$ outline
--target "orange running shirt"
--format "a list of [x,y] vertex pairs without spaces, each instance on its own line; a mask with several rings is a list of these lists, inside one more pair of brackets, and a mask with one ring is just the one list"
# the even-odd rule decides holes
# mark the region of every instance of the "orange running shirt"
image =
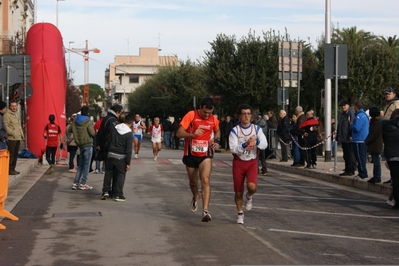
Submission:
[[199,114],[197,109],[189,112],[185,115],[181,121],[180,125],[189,133],[193,133],[199,128],[203,130],[203,134],[199,135],[195,137],[185,139],[184,152],[185,157],[190,154],[194,156],[202,157],[207,155],[210,151],[210,142],[212,134],[214,130],[219,130],[219,122],[212,114],[206,119],[202,119]]

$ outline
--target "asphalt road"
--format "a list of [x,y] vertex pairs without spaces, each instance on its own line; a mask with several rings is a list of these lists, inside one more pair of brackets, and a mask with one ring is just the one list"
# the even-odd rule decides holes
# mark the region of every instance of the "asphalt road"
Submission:
[[399,261],[397,249],[399,245],[399,211],[390,209],[385,202],[386,196],[362,191],[305,177],[269,170],[269,176],[259,176],[258,191],[253,200],[253,209],[245,212],[245,225],[236,225],[236,213],[231,172],[231,154],[218,153],[215,157],[211,183],[212,190],[210,210],[213,220],[208,223],[201,223],[201,208],[195,213],[190,212],[189,207],[191,199],[185,168],[181,162],[182,150],[163,150],[157,162],[153,161],[149,140],[145,139],[138,159],[132,159],[132,168],[128,173],[125,188],[126,202],[101,201],[102,175],[90,174],[88,183],[95,188],[90,191],[72,191],[71,187],[74,175],[67,172],[67,167],[57,167],[53,175],[43,174],[12,211],[20,221],[2,220],[7,229],[0,231],[0,265],[269,265],[273,264],[364,265],[397,265]]

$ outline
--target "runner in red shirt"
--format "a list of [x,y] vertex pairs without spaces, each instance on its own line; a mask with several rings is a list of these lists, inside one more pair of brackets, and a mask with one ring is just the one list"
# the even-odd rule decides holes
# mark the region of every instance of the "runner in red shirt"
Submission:
[[198,110],[188,112],[183,118],[180,124],[180,127],[176,133],[177,137],[185,139],[183,163],[185,164],[193,197],[190,207],[191,211],[194,212],[198,209],[198,200],[200,196],[199,192],[198,179],[201,179],[203,205],[202,222],[207,222],[212,220],[211,216],[208,211],[210,196],[210,175],[212,167],[212,161],[214,152],[213,148],[220,148],[220,137],[219,122],[212,114],[214,107],[214,101],[210,98],[205,98],[202,101]]
[[53,166],[55,165],[56,159],[56,154],[57,148],[60,142],[60,149],[64,148],[63,147],[61,132],[59,125],[55,124],[55,115],[51,114],[50,113],[49,118],[50,123],[46,125],[45,129],[44,130],[43,137],[47,140],[46,151],[46,159],[50,166],[49,174],[53,173]]

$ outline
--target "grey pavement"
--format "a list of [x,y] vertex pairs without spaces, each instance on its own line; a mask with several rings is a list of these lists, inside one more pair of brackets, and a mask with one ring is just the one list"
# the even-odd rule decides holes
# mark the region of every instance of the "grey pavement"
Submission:
[[[17,216],[19,221],[1,220],[7,228],[0,231],[0,263],[6,265],[107,265],[114,262],[119,265],[221,265],[218,261],[225,261],[223,265],[240,264],[280,264],[287,265],[313,261],[308,258],[300,258],[281,246],[295,243],[292,238],[282,242],[280,237],[271,233],[281,218],[274,220],[269,219],[277,213],[289,211],[290,215],[282,215],[294,223],[293,211],[303,211],[299,205],[304,200],[289,202],[290,210],[280,208],[289,198],[279,198],[277,208],[271,208],[271,200],[261,200],[263,191],[287,187],[290,176],[279,180],[275,179],[281,172],[323,180],[319,183],[331,182],[344,195],[356,197],[346,204],[355,208],[354,218],[345,213],[344,219],[337,219],[339,224],[345,223],[354,230],[375,232],[352,226],[364,217],[371,218],[369,214],[359,216],[359,209],[368,211],[372,207],[385,219],[399,219],[391,215],[384,201],[390,191],[390,185],[375,185],[351,177],[339,178],[338,174],[343,168],[342,154],[338,154],[337,173],[333,170],[334,162],[324,162],[323,157],[318,157],[317,169],[291,168],[292,161],[279,163],[277,159],[268,160],[270,177],[260,177],[260,187],[257,199],[267,205],[258,207],[247,215],[249,226],[241,227],[235,224],[235,213],[231,192],[231,153],[225,152],[216,155],[212,178],[214,195],[211,201],[213,219],[211,223],[200,223],[201,212],[192,213],[187,209],[191,196],[184,167],[181,163],[182,150],[163,150],[157,162],[153,161],[149,142],[143,141],[139,159],[133,159],[131,169],[128,173],[125,188],[126,202],[104,201],[100,200],[103,175],[90,173],[88,183],[94,187],[91,191],[77,191],[71,190],[74,173],[68,173],[67,165],[58,165],[52,175],[47,174],[48,166],[39,165],[36,159],[18,159],[16,170],[21,171],[20,175],[10,177],[9,193],[5,203],[5,209]],[[331,218],[315,218],[301,215],[301,224],[307,225],[306,219],[314,226],[326,227],[325,223],[313,223],[322,220],[328,223]],[[328,210],[317,215],[335,215],[341,211],[335,206],[329,213],[328,206],[315,202],[317,206]],[[386,239],[389,235],[382,235],[391,224],[382,219],[377,219],[387,224],[379,225],[381,233],[378,238]],[[305,241],[299,245],[305,249],[302,254],[308,254],[309,244],[321,242]],[[341,264],[351,264],[350,256],[342,256]],[[389,179],[389,171],[383,167],[383,181]],[[259,224],[268,224],[269,231],[260,230]],[[231,246],[237,247],[242,252],[235,254]],[[372,164],[368,163],[369,176],[372,172]],[[364,263],[368,258],[357,256]],[[320,264],[321,259],[315,258],[315,264]],[[307,194],[311,185],[306,185],[305,189]],[[336,196],[339,201],[346,196]],[[320,184],[320,190],[327,186]],[[345,234],[339,229],[339,235]],[[264,232],[267,236],[261,237]],[[313,203],[303,202],[308,205]]]
[[[392,188],[389,184],[383,184],[383,182],[390,179],[390,172],[385,166],[385,162],[381,161],[382,175],[382,179],[381,183],[373,184],[368,183],[366,178],[363,180],[356,177],[356,171],[354,176],[339,177],[339,172],[340,174],[344,168],[344,162],[342,156],[342,151],[338,150],[337,162],[334,162],[335,158],[332,157],[330,162],[326,162],[323,157],[318,156],[316,169],[306,169],[303,167],[291,167],[292,160],[288,160],[288,162],[281,162],[277,159],[267,159],[267,167],[273,171],[274,170],[305,176],[345,186],[352,187],[357,189],[381,194],[389,196],[391,194]],[[23,196],[48,169],[48,165],[40,165],[37,159],[26,159],[18,158],[16,170],[21,173],[17,175],[9,176],[8,186],[9,188],[8,195],[6,200],[5,209],[10,213],[18,202]],[[367,163],[367,167],[369,178],[372,176],[373,167],[373,163]],[[223,153],[231,153],[228,151],[220,151]]]

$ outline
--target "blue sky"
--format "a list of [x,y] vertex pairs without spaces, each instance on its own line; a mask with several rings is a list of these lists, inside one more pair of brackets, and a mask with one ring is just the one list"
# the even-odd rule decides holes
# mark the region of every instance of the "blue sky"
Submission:
[[[161,47],[160,55],[176,55],[182,60],[200,60],[210,48],[209,42],[213,42],[218,34],[234,35],[239,39],[247,34],[251,29],[257,36],[270,29],[283,34],[286,30],[294,40],[298,38],[313,43],[325,33],[325,0],[286,0],[282,1],[270,0],[150,0],[66,0],[58,2],[58,27],[63,37],[65,48],[85,48],[85,40],[89,40],[89,49],[97,48],[102,51],[98,54],[90,53],[89,72],[89,82],[98,84],[104,88],[104,71],[114,59],[114,55],[138,55],[140,47]],[[343,27],[354,27],[387,37],[398,35],[399,18],[397,14],[399,9],[399,0],[331,0],[331,24]],[[49,22],[56,25],[56,0],[37,0],[37,22]],[[83,66],[83,58],[72,53],[70,63],[76,85],[84,84]],[[66,54],[67,61],[70,56]]]

